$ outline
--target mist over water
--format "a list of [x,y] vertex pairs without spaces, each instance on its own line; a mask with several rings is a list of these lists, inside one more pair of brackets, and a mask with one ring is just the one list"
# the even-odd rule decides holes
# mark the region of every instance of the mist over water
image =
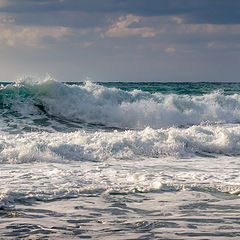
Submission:
[[[84,83],[61,83],[49,77],[42,80],[27,78],[12,84],[2,84],[0,91],[0,154],[1,176],[0,199],[1,235],[7,239],[14,239],[18,237],[33,239],[46,238],[53,239],[64,238],[73,239],[82,238],[127,239],[179,239],[216,239],[220,236],[237,239],[240,235],[239,229],[240,157],[240,84],[233,83],[95,83],[88,81]],[[151,203],[157,207],[152,210]],[[222,219],[222,213],[227,214]]]

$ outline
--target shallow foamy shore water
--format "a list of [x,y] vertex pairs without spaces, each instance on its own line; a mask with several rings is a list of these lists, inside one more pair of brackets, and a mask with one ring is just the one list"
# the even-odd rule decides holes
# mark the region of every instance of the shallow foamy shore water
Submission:
[[126,194],[103,194],[99,196],[94,194],[86,194],[80,197],[69,199],[64,199],[53,202],[42,202],[35,205],[18,205],[13,211],[6,211],[2,217],[1,224],[1,237],[4,239],[102,239],[219,239],[219,237],[226,239],[238,239],[240,235],[239,228],[239,200],[235,197],[224,194],[215,193],[180,191],[176,192],[151,193],[143,194],[138,193],[125,195]]
[[[182,160],[169,158],[161,159],[143,159],[131,162],[127,161],[89,162],[82,163],[70,162],[66,164],[56,163],[48,163],[12,165],[2,165],[1,171],[2,193],[0,203],[1,229],[0,234],[3,239],[77,239],[81,238],[104,239],[219,239],[219,237],[239,239],[240,233],[239,229],[240,221],[240,201],[237,174],[229,166],[229,181],[224,176],[224,172],[218,163],[220,159],[212,159],[212,169],[205,169],[208,164],[206,159],[199,158]],[[229,157],[220,161],[227,163],[232,162],[238,163],[238,159],[233,160]],[[232,179],[235,173],[235,181]]]

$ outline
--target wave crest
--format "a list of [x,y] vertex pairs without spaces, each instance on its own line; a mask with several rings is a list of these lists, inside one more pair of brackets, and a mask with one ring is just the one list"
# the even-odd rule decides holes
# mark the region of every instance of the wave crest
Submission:
[[114,127],[126,129],[143,129],[148,126],[155,129],[176,126],[183,126],[198,125],[202,123],[240,123],[240,94],[235,94],[227,96],[220,92],[214,92],[200,96],[170,94],[166,95],[159,93],[151,93],[138,90],[134,90],[130,92],[121,90],[116,88],[109,88],[87,81],[82,85],[70,85],[58,82],[49,77],[41,81],[31,81],[27,79],[21,81],[15,84],[6,86],[0,90],[0,102],[3,109],[7,108],[24,117],[31,115],[45,114],[71,121],[83,122],[103,125],[109,127]]
[[106,132],[101,131],[93,132],[88,132],[81,130],[71,133],[48,133],[44,132],[40,133],[32,133],[3,135],[0,139],[0,163],[50,162],[75,161],[104,161],[108,159],[130,159],[159,158],[169,156],[178,158],[199,157],[216,157],[220,155],[236,156],[240,155],[240,127],[232,126],[195,126],[184,129],[174,128],[156,130],[149,128],[139,131],[134,130]]

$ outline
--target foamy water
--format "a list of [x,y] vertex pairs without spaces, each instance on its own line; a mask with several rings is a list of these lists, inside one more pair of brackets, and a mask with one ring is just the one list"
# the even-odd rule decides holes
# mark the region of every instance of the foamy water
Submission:
[[196,84],[192,86],[180,84],[116,83],[101,85],[87,81],[83,84],[64,84],[49,78],[39,81],[30,78],[8,85],[3,85],[0,91],[0,105],[1,109],[0,120],[0,161],[1,167],[0,206],[1,228],[0,235],[5,239],[77,239],[82,238],[105,239],[218,239],[239,238],[240,188],[240,140],[240,96],[237,90],[239,86],[228,84]]

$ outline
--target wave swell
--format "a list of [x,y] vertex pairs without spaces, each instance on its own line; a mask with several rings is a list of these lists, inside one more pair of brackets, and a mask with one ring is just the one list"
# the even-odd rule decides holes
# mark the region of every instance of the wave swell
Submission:
[[22,118],[32,116],[53,116],[58,118],[75,122],[82,122],[126,129],[143,129],[148,126],[155,129],[172,127],[173,126],[185,126],[198,125],[202,123],[214,124],[219,123],[240,123],[240,94],[235,94],[226,96],[219,92],[214,92],[200,96],[170,94],[166,95],[159,93],[149,93],[138,90],[134,90],[130,92],[114,88],[109,88],[87,81],[83,86],[75,85],[68,85],[49,78],[38,82],[26,80],[0,88],[0,106],[2,109],[2,115],[12,114],[17,117]]

